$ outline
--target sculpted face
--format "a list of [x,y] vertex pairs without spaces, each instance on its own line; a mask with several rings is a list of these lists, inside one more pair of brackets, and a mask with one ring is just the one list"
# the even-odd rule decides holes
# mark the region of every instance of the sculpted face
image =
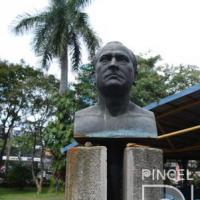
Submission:
[[114,96],[123,95],[129,93],[129,91],[134,81],[134,75],[135,75],[134,71],[133,62],[132,62],[130,53],[128,49],[122,45],[117,43],[111,43],[107,45],[106,45],[100,53],[96,62],[95,68],[96,72],[96,79],[97,87],[100,92],[103,96]]

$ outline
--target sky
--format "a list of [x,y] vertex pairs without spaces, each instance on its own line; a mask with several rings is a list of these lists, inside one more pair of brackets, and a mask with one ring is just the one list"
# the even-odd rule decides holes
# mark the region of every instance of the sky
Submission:
[[[102,45],[110,41],[119,41],[131,49],[132,49],[135,54],[142,54],[147,56],[160,54],[162,58],[161,64],[167,63],[171,65],[188,64],[200,66],[200,11],[199,13],[200,4],[200,0],[93,0],[91,4],[85,10],[89,15],[90,23],[102,41]],[[15,36],[11,29],[11,25],[16,16],[26,12],[31,13],[38,11],[42,11],[48,4],[48,0],[0,0],[0,59],[9,61],[15,63],[19,63],[20,59],[24,59],[26,63],[32,66],[40,66],[40,58],[35,56],[34,52],[31,45],[31,33],[20,36]],[[58,62],[55,60],[51,66],[49,72],[59,78],[60,72]],[[83,59],[82,63],[88,63],[86,52],[83,47]],[[74,74],[70,72],[69,78],[70,82],[74,80]]]

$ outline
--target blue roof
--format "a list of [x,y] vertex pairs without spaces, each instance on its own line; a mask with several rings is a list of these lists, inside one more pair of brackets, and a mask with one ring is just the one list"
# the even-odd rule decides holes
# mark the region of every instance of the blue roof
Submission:
[[155,108],[168,103],[178,99],[187,95],[189,95],[195,92],[200,91],[200,83],[198,84],[197,84],[182,91],[166,97],[157,102],[150,103],[150,104],[144,107],[145,109],[150,110],[154,109]]
[[70,144],[62,148],[60,149],[62,150],[60,150],[62,154],[66,153],[69,149],[74,147],[78,146],[79,143],[74,139],[72,138],[70,142],[72,142]]

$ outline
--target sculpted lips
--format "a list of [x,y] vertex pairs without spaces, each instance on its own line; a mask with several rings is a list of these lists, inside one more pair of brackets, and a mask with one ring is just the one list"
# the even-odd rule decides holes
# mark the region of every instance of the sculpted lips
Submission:
[[106,75],[105,74],[104,79],[115,79],[120,80],[118,79],[123,79],[122,75],[121,75],[117,73],[110,73]]

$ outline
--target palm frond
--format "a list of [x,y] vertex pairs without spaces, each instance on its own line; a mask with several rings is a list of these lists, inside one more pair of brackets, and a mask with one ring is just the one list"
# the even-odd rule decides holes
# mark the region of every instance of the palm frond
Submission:
[[51,53],[51,49],[50,51],[48,44],[44,49],[43,47],[43,52],[41,52],[42,58],[41,62],[43,69],[44,67],[47,71],[48,70],[50,62],[52,61],[53,55]]
[[66,30],[67,28],[63,22],[63,24],[59,23],[60,24],[56,24],[53,29],[52,34],[52,42],[51,40],[53,47],[54,45],[55,51],[55,52],[57,56],[62,55],[63,52],[65,47],[66,47],[67,43],[68,33],[67,35],[67,30]]
[[[48,70],[50,62],[52,61],[53,57],[57,57],[57,53],[55,47],[52,43],[51,32],[46,31],[44,35],[42,35],[42,31],[44,31],[45,30],[41,30],[41,36],[40,34],[36,35],[38,36],[38,39],[35,35],[35,39],[37,39],[37,40],[34,45],[35,49],[35,52],[37,56],[42,56],[41,64],[44,69]],[[41,43],[40,41],[41,39]]]
[[58,56],[62,55],[65,50],[68,40],[68,27],[70,23],[68,15],[68,10],[66,7],[60,6],[62,7],[57,7],[57,8],[52,10],[52,12],[53,18],[49,20],[51,21],[48,23],[52,25],[51,33],[50,38],[51,36],[51,40],[52,46],[53,46],[55,51],[55,55]]
[[94,31],[89,27],[85,27],[84,31],[82,32],[82,36],[85,43],[88,49],[90,54],[90,55],[91,60],[94,56],[96,52],[100,45],[99,46],[100,40]]
[[70,41],[70,45],[69,46],[71,51],[70,51],[72,63],[72,69],[75,71],[77,71],[80,64],[81,58],[81,47],[78,39],[77,34],[73,33],[71,33]]
[[39,23],[35,29],[34,35],[35,35],[33,42],[34,49],[37,54],[41,54],[41,53],[46,46],[51,46],[51,48],[47,48],[54,57],[58,57],[62,54],[64,50],[63,45],[65,48],[67,41],[67,33],[66,20],[64,14],[63,8],[60,8],[51,10],[50,14],[46,16],[44,23],[40,24]]
[[35,50],[36,54],[42,50],[39,49],[42,49],[45,43],[47,43],[49,39],[48,36],[49,38],[48,29],[47,31],[48,27],[47,24],[42,24],[38,26],[37,27],[34,33],[34,37],[32,42],[33,48],[34,46],[34,52]]
[[22,15],[18,15],[14,21],[12,22],[11,26],[13,27],[12,29],[15,33],[16,34],[22,34],[27,31],[31,29],[34,29],[39,24],[43,22],[45,17],[45,13],[42,13],[38,15],[32,15],[28,13],[26,13]]
[[92,0],[68,0],[67,5],[68,3],[68,7],[72,10],[79,10],[84,8],[91,3]]
[[92,59],[95,54],[96,50],[99,48],[101,40],[100,42],[100,39],[96,34],[90,26],[90,25],[88,21],[88,16],[87,14],[83,12],[78,12],[80,13],[77,13],[76,23],[76,27],[79,31],[89,51],[91,59]]
[[66,5],[67,1],[68,0],[50,0],[50,7],[53,7],[51,8],[56,7],[62,7]]

